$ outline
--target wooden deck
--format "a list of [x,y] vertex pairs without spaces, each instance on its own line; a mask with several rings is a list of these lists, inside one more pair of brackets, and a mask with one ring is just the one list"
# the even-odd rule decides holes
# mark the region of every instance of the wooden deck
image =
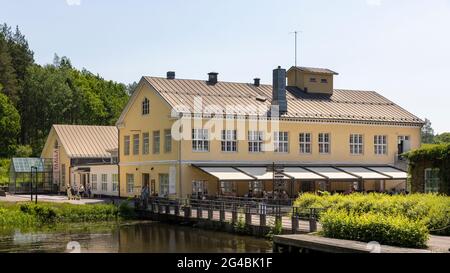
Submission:
[[427,249],[420,249],[397,247],[393,246],[368,244],[369,243],[348,240],[344,240],[327,238],[316,235],[281,235],[277,236],[274,236],[274,252],[295,252],[301,250],[309,250],[328,253],[450,253],[450,237],[436,236],[430,236]]

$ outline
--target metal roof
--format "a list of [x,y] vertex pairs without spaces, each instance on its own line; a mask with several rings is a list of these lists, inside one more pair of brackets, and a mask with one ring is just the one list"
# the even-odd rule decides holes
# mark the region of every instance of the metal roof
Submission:
[[118,129],[114,126],[96,126],[74,125],[52,125],[57,134],[61,143],[60,144],[65,150],[67,154],[70,158],[105,158],[111,156],[110,151],[118,148]]
[[322,68],[304,67],[295,67],[295,66],[290,69],[295,69],[306,72],[320,74],[338,75],[338,73],[329,69]]
[[[390,123],[406,123],[416,125],[423,125],[422,120],[386,98],[373,91],[347,90],[335,89],[332,95],[307,93],[296,87],[286,87],[287,94],[288,112],[281,117],[286,118],[324,120],[355,121]],[[251,106],[259,107],[264,105],[268,110],[271,104],[272,90],[272,85],[264,85],[256,86],[250,83],[219,82],[214,85],[209,85],[206,81],[198,80],[170,79],[155,77],[143,77],[167,102],[172,108],[181,105],[190,108],[190,113],[194,113],[194,97],[201,97],[204,106],[216,105],[220,107],[231,106],[240,111],[247,113]],[[266,102],[258,98],[267,98]]]

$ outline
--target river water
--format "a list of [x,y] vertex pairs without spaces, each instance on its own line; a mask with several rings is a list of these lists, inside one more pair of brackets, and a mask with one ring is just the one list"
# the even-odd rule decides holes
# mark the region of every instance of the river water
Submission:
[[268,240],[245,236],[241,236],[227,233],[198,229],[186,226],[178,226],[155,222],[131,222],[133,223],[87,225],[77,226],[69,226],[50,231],[32,232],[27,233],[16,231],[5,235],[0,235],[0,252],[50,252],[54,253],[71,252],[91,253],[95,252],[106,253],[245,253],[265,253],[273,251],[271,244]]

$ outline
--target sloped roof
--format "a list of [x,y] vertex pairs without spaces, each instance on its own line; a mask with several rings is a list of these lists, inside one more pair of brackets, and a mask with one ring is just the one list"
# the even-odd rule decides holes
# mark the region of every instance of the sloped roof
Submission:
[[[307,93],[296,87],[287,87],[287,96],[288,112],[281,117],[287,118],[350,121],[356,121],[396,123],[406,123],[418,125],[424,124],[422,120],[386,98],[373,91],[348,90],[336,89],[332,95]],[[239,111],[248,111],[250,105],[271,107],[272,85],[261,85],[257,87],[250,83],[219,82],[214,85],[209,85],[206,81],[177,79],[172,80],[156,77],[144,77],[145,81],[153,87],[166,102],[172,107],[183,105],[188,108],[194,114],[194,97],[198,96],[202,98],[203,106],[216,105],[221,107],[234,106]],[[261,97],[268,99],[261,101]]]
[[12,166],[14,170],[14,172],[19,173],[27,173],[31,172],[31,167],[36,167],[38,172],[43,172],[44,170],[44,160],[40,158],[12,158]]
[[290,69],[296,69],[302,71],[311,73],[324,74],[334,75],[338,75],[338,73],[329,69],[323,68],[305,67],[301,67],[297,66],[296,68],[295,66]]
[[53,125],[53,128],[58,136],[61,143],[60,144],[65,150],[67,154],[70,158],[95,158],[110,157],[110,151],[114,149],[118,149],[118,129],[114,126],[96,126],[74,125]]

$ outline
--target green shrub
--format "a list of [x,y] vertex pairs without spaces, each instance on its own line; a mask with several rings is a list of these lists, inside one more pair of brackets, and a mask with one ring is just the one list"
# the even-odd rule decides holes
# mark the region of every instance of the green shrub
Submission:
[[360,214],[354,212],[350,213],[344,210],[336,210],[332,209],[325,212],[321,215],[321,222],[323,229],[323,234],[327,237],[341,239],[345,239],[366,242],[375,241],[382,244],[405,247],[413,247],[424,248],[428,239],[428,229],[423,221],[411,220],[406,217],[399,215],[391,216],[380,213],[375,213],[371,212]]
[[396,195],[392,196],[384,194],[376,194],[378,193],[366,194],[356,193],[349,195],[339,195],[319,196],[312,194],[304,194],[297,199],[293,206],[300,207],[300,210],[305,210],[312,207],[317,208],[323,208],[325,211],[330,209],[339,210],[343,210],[352,214],[377,213],[388,216],[402,216],[414,221],[419,220],[424,222],[432,234],[446,235],[450,235],[450,197],[433,194]]
[[122,201],[119,205],[118,210],[118,214],[121,218],[126,219],[134,219],[136,218],[136,214],[134,208],[131,206],[129,201]]

